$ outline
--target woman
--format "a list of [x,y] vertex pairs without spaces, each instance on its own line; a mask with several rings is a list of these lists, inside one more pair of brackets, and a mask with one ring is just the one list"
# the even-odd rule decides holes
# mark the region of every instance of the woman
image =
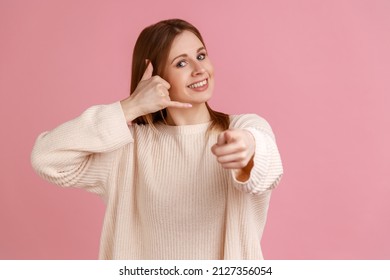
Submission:
[[58,185],[81,187],[102,197],[107,205],[101,239],[100,259],[263,259],[260,242],[266,219],[271,190],[277,185],[283,172],[280,158],[271,128],[265,120],[255,115],[230,116],[212,110],[206,102],[212,97],[214,82],[214,71],[201,35],[195,27],[183,20],[173,19],[159,22],[143,30],[136,43],[133,55],[131,93],[128,98],[111,104],[94,106],[85,111],[81,116],[39,136],[32,152],[32,166],[42,177]]

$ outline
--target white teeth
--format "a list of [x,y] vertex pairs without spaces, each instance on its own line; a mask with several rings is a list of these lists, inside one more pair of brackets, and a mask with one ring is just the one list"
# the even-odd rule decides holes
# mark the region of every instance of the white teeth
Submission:
[[201,87],[207,84],[207,79],[205,80],[204,81],[189,85],[189,88],[196,88]]

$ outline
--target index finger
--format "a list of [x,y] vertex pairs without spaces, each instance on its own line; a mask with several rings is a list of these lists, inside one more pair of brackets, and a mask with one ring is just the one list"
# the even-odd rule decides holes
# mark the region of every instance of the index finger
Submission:
[[191,108],[192,106],[192,104],[188,103],[184,103],[176,101],[169,101],[167,107],[182,108]]
[[213,149],[213,153],[217,156],[224,156],[233,154],[238,153],[243,151],[242,147],[237,143],[235,142],[233,143],[227,143],[224,145],[215,145],[217,146]]
[[171,86],[170,85],[168,82],[159,76],[154,76],[154,77],[158,83],[162,84],[166,89],[170,89]]

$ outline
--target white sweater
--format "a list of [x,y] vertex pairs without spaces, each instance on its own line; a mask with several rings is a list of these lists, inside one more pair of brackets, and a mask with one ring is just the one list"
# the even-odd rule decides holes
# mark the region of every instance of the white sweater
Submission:
[[278,183],[283,172],[281,161],[271,128],[265,120],[255,115],[231,116],[231,127],[248,129],[253,135],[256,142],[254,165],[248,182],[240,182],[235,179],[233,172],[222,168],[211,151],[211,146],[216,143],[218,133],[212,133],[208,139],[205,135],[209,123],[183,126],[168,126],[164,124],[157,124],[157,134],[147,125],[127,125],[120,103],[93,106],[76,119],[67,122],[49,132],[44,132],[37,138],[31,157],[33,167],[40,176],[49,181],[64,187],[75,186],[100,195],[106,203],[106,210],[102,232],[99,259],[263,259],[260,243],[266,219],[271,191]]

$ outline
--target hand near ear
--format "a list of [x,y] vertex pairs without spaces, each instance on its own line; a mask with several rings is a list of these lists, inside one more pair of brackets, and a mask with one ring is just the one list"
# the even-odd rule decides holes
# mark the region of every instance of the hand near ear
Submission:
[[140,116],[155,112],[168,107],[185,108],[189,108],[193,106],[188,103],[183,103],[170,100],[169,93],[170,84],[159,76],[152,76],[153,70],[153,65],[148,61],[148,65],[141,79],[133,93],[127,98],[121,101],[122,108],[124,112],[127,122],[130,122]]
[[217,160],[223,168],[228,169],[234,169],[236,172],[236,178],[241,181],[245,181],[249,178],[251,170],[253,166],[253,159],[255,151],[255,140],[252,134],[248,131],[241,129],[229,129],[219,134],[216,144],[212,146],[211,151],[216,156]]

